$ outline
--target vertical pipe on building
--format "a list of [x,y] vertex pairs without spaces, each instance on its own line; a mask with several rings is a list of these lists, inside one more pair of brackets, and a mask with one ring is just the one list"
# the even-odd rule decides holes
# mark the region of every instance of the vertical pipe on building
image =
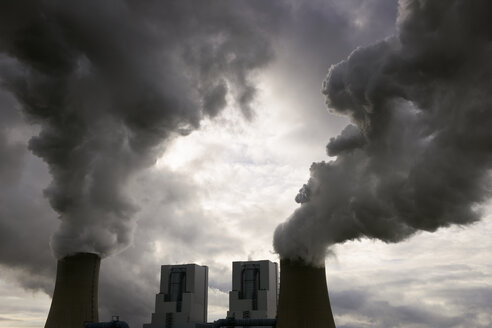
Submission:
[[85,323],[94,322],[98,322],[98,280],[100,264],[100,257],[92,253],[78,253],[60,259],[57,264],[57,270],[56,281],[52,301],[45,328],[83,328]]
[[203,322],[205,322],[206,324],[208,317],[208,267],[205,267],[204,282],[204,309]]
[[300,261],[294,261],[285,259],[281,259],[280,264],[280,291],[277,315],[276,328],[335,328],[335,324],[331,308],[327,287],[324,267],[314,267],[306,264]]

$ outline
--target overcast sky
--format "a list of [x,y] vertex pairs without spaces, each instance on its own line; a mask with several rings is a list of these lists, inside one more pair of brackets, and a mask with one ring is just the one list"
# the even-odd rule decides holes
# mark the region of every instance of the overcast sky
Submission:
[[[407,126],[410,132],[394,144],[403,150],[421,122],[404,114],[392,129],[383,126],[377,139],[379,122],[368,121],[373,130],[365,130],[363,121],[344,95],[322,86],[331,67],[346,59],[332,75],[344,73],[345,82],[382,73],[371,69],[380,58],[393,60],[398,88],[391,88],[387,78],[369,82],[369,102],[384,96],[403,99],[422,108],[415,108],[401,101],[391,103],[396,112],[411,113],[436,107],[426,122],[428,129],[450,126],[460,134],[425,135],[425,145],[437,140],[429,165],[433,174],[441,176],[437,160],[442,159],[457,177],[470,177],[471,184],[446,179],[471,195],[458,198],[467,209],[460,218],[433,225],[404,223],[407,233],[386,239],[369,229],[354,234],[361,239],[336,244],[323,240],[322,246],[330,245],[330,255],[324,258],[329,292],[337,327],[492,327],[492,207],[490,203],[490,134],[492,120],[485,113],[492,101],[484,95],[490,86],[490,25],[480,25],[488,1],[476,1],[477,10],[459,10],[462,1],[432,1],[441,5],[428,9],[425,1],[400,1],[387,0],[195,1],[93,1],[25,1],[0,5],[0,290],[0,327],[43,327],[49,310],[56,272],[56,258],[77,251],[94,251],[106,256],[100,264],[100,319],[105,321],[117,314],[134,328],[151,321],[161,264],[196,263],[209,266],[209,322],[226,316],[229,292],[231,288],[232,261],[269,259],[279,261],[273,245],[274,230],[301,206],[295,200],[300,188],[309,180],[311,163],[336,160],[334,155],[344,156],[329,139],[337,137],[351,121],[361,129],[367,143],[375,147]],[[450,17],[444,24],[463,11],[464,20],[457,19],[453,29],[440,28],[438,16]],[[392,49],[395,40],[404,40],[405,46],[424,43],[421,47]],[[420,152],[394,152],[403,162]],[[432,117],[458,117],[462,126],[447,118],[438,126]],[[451,104],[478,110],[467,117]],[[430,29],[428,44],[412,36],[421,34]],[[468,44],[467,23],[478,37]],[[434,191],[423,196],[441,202],[440,194]],[[474,152],[453,153],[461,144]],[[444,98],[449,109],[434,104]],[[455,50],[470,49],[474,56]],[[415,81],[431,94],[414,87]],[[412,68],[423,74],[415,77]],[[448,66],[457,67],[451,74]]]

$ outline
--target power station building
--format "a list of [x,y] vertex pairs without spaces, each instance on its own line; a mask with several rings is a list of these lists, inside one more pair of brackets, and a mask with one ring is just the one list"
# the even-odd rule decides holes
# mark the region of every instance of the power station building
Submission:
[[142,328],[195,328],[197,324],[203,324],[207,322],[208,279],[208,267],[194,264],[185,264],[181,265],[165,265],[161,266],[161,273],[160,292],[156,294],[155,307],[155,313],[152,313],[151,324],[144,324]]
[[[207,323],[208,279],[208,267],[191,264],[161,266],[160,292],[156,295],[155,310],[152,314],[151,323],[144,324],[142,328],[199,328],[243,326],[253,327],[266,326],[281,328],[335,328],[327,287],[324,267],[314,267],[299,260],[281,259],[280,263],[282,280],[279,293],[278,265],[268,260],[258,261],[233,262],[232,289],[229,294],[229,308],[226,319],[220,319],[212,323]],[[46,323],[44,328],[81,328],[87,324],[91,327],[110,327],[107,325],[122,327],[123,322],[118,320],[107,323],[98,323],[98,280],[100,261],[99,255],[88,253],[77,253],[58,260],[56,283],[51,306]]]
[[278,267],[276,263],[266,260],[260,261],[233,262],[232,285],[232,290],[229,294],[229,310],[227,313],[227,318],[244,319],[273,319],[276,317],[278,292]]

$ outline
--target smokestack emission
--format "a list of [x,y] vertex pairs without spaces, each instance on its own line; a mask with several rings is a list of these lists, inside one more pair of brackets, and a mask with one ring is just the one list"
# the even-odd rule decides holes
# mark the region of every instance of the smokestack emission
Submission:
[[79,328],[84,327],[84,324],[90,322],[98,322],[98,280],[100,264],[100,257],[92,253],[78,253],[58,260],[56,282],[51,306],[45,326],[45,328]]
[[299,260],[281,259],[280,264],[281,268],[280,291],[277,316],[276,328],[335,328],[335,324],[330,304],[326,281],[324,266],[320,267],[309,265]]
[[331,67],[322,87],[329,111],[349,117],[352,122],[336,137],[331,139],[326,148],[329,156],[337,156],[327,161],[313,163],[310,169],[310,178],[295,198],[300,205],[289,218],[275,230],[274,245],[281,258],[302,259],[308,263],[321,263],[333,245],[363,238],[377,239],[389,243],[400,242],[421,231],[431,232],[453,225],[468,225],[478,221],[483,215],[484,206],[492,195],[492,181],[490,173],[492,166],[492,119],[491,104],[492,66],[491,62],[492,22],[484,13],[492,11],[492,2],[483,0],[471,1],[434,1],[400,0],[396,35],[366,47],[359,47],[343,61]]
[[0,85],[15,96],[28,120],[39,125],[40,133],[29,141],[29,149],[47,163],[53,180],[44,193],[61,222],[51,241],[51,246],[57,259],[78,252],[96,253],[103,257],[122,251],[131,243],[136,223],[135,215],[138,209],[128,192],[128,186],[139,173],[153,166],[164,151],[168,142],[176,137],[187,135],[199,127],[203,118],[214,118],[229,104],[235,103],[247,119],[253,115],[251,104],[256,94],[256,88],[251,79],[253,71],[266,65],[273,56],[273,51],[253,15],[244,15],[250,6],[246,3],[214,2],[214,7],[205,2],[181,1],[124,1],[71,3],[57,0],[45,2],[25,0],[0,4],[0,55],[8,58],[8,65],[0,63]]

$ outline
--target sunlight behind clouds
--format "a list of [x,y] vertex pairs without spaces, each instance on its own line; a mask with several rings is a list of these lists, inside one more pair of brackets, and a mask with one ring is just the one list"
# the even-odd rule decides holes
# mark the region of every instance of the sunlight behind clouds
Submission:
[[[279,88],[272,88],[267,76],[263,75],[259,82],[259,94],[255,102],[255,113],[252,121],[246,120],[235,106],[230,106],[213,120],[204,120],[200,129],[193,132],[188,136],[176,138],[155,165],[156,175],[161,170],[167,170],[184,175],[192,181],[199,194],[194,200],[204,213],[237,239],[239,243],[244,245],[247,257],[276,259],[271,246],[271,234],[275,226],[289,215],[297,205],[293,199],[299,188],[309,175],[308,166],[315,158],[300,158],[296,146],[289,143],[290,133],[296,128],[287,123],[285,113],[294,112],[295,108],[289,108],[281,94],[275,93]],[[320,153],[323,157],[324,148],[320,146]]]

